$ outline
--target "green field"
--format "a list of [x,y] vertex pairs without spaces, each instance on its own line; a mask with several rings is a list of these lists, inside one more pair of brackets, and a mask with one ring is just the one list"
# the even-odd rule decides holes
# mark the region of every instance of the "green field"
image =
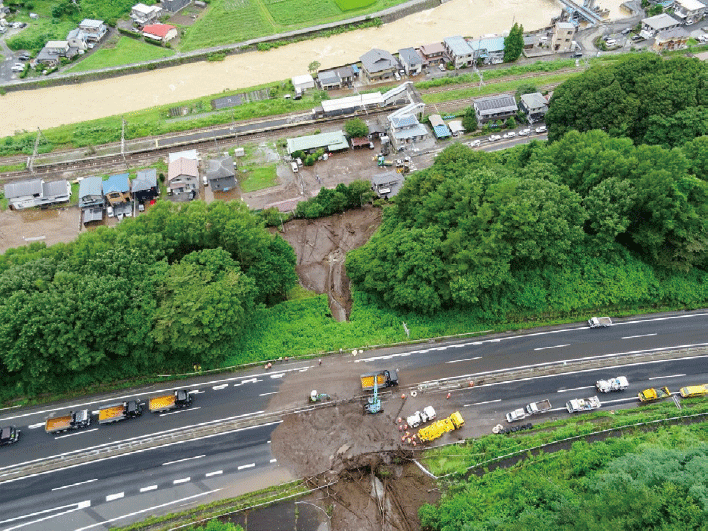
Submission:
[[99,49],[93,54],[69,69],[70,72],[80,72],[118,66],[172,56],[175,52],[172,50],[145,43],[139,40],[128,37],[121,37],[117,42],[114,47],[108,47]]
[[239,42],[259,37],[341,20],[377,11],[403,3],[404,0],[213,0],[208,9],[191,27],[187,28],[181,43],[181,50],[188,51]]

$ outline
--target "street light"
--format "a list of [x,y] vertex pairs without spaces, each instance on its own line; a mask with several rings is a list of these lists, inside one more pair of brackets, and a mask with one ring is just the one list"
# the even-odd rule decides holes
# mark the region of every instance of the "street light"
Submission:
[[296,501],[295,504],[305,504],[310,505],[323,512],[327,518],[329,531],[331,531],[331,519],[330,517],[324,509],[315,504],[309,502],[303,501]]

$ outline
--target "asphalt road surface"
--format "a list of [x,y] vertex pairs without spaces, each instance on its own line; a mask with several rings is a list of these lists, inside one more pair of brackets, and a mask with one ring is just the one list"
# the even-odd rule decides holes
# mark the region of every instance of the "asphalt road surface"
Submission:
[[[181,443],[178,438],[168,445],[93,463],[4,483],[0,509],[0,530],[81,529],[104,529],[176,510],[181,505],[204,502],[211,497],[219,497],[235,484],[254,483],[277,468],[268,443],[276,423]],[[704,331],[708,326],[708,313],[700,311],[685,314],[654,316],[616,321],[612,328],[590,329],[582,323],[486,337],[372,351],[356,357],[346,356],[341,360],[362,366],[360,372],[389,367],[399,368],[402,385],[411,385],[428,380],[478,375],[493,370],[521,367],[552,361],[573,360],[620,353],[643,352],[708,344]],[[31,409],[7,409],[1,412],[0,425],[14,424],[23,430],[23,438],[18,444],[0,449],[0,473],[5,466],[96,447],[109,442],[137,439],[226,419],[251,416],[265,409],[268,399],[278,391],[281,380],[291,371],[309,371],[317,363],[308,360],[280,364],[267,372],[257,369],[234,375],[195,379],[180,386],[196,393],[193,408],[162,414],[145,413],[142,417],[107,426],[92,424],[91,428],[51,437],[43,432],[44,419],[51,413],[87,408],[94,412],[101,405],[136,396],[145,400],[159,391],[151,389],[121,396],[103,397]],[[667,385],[673,390],[684,385],[708,382],[708,363],[705,357],[628,365],[618,369],[596,369],[478,386],[455,393],[454,402],[468,416],[502,421],[505,413],[536,400],[549,399],[554,409],[541,420],[567,415],[565,401],[595,395],[594,383],[597,379],[623,375],[629,378],[630,387],[626,392],[599,395],[605,409],[637,406],[636,393],[643,388]],[[293,405],[302,405],[305,397],[293,397]]]

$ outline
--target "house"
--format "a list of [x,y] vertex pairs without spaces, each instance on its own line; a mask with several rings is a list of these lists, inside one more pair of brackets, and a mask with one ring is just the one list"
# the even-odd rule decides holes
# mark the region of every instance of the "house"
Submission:
[[80,28],[76,28],[69,32],[66,39],[68,44],[69,48],[74,48],[78,50],[86,50],[88,42],[87,36]]
[[699,21],[703,18],[706,12],[706,5],[698,0],[675,0],[674,5],[674,16],[683,22],[684,24],[689,25]]
[[337,131],[286,139],[287,153],[291,155],[298,150],[306,153],[311,153],[323,148],[329,152],[334,151],[346,150],[350,147],[343,131]]
[[227,191],[235,187],[236,183],[234,167],[234,160],[230,157],[225,157],[220,159],[215,159],[209,160],[208,168],[206,174],[209,185],[213,191]]
[[152,24],[158,20],[162,14],[163,11],[161,7],[156,5],[149,6],[139,3],[132,7],[130,16],[136,25],[141,26]]
[[138,170],[136,177],[131,184],[132,198],[140,204],[152,201],[154,199],[159,195],[159,189],[157,181],[157,173],[155,168],[149,168],[151,169]]
[[342,85],[342,81],[336,71],[330,70],[331,71],[318,72],[318,82],[321,88],[324,90],[340,89]]
[[538,92],[521,95],[519,105],[521,110],[526,114],[529,124],[539,121],[542,121],[548,110],[548,106],[546,98]]
[[447,57],[449,57],[455,68],[464,68],[470,66],[474,58],[474,51],[463,37],[460,36],[446,37],[443,42]]
[[451,132],[439,114],[434,114],[429,116],[429,121],[437,139],[446,138],[451,137]]
[[374,143],[370,140],[368,136],[364,136],[362,137],[354,137],[350,138],[350,141],[352,149],[367,148],[374,149]]
[[382,80],[391,78],[398,69],[398,62],[389,51],[374,48],[360,57],[362,68],[366,77],[369,82]]
[[88,19],[84,19],[78,26],[86,35],[89,42],[97,43],[104,37],[108,30],[105,24],[100,20]]
[[305,74],[303,75],[295,76],[291,78],[291,79],[296,95],[304,93],[308,89],[315,89],[315,83],[313,77],[309,74]]
[[419,53],[414,48],[410,47],[398,50],[399,60],[406,74],[410,76],[414,76],[422,72],[423,60]]
[[199,162],[199,161],[196,149],[189,150],[185,150],[185,151],[169,153],[168,158],[168,164],[175,160],[181,158],[185,158]]
[[395,171],[386,171],[386,172],[375,174],[371,179],[371,189],[377,194],[379,198],[387,198],[394,197],[399,192],[403,185],[405,180],[404,175]]
[[129,173],[123,173],[110,176],[108,179],[102,182],[103,190],[103,194],[107,203],[112,209],[114,213],[119,219],[123,216],[132,214],[132,202],[130,192]]
[[71,58],[78,53],[78,49],[69,47],[68,41],[48,41],[44,47],[40,51],[36,58],[36,62],[52,67],[54,66],[58,66],[62,58]]
[[516,102],[513,96],[509,95],[500,95],[473,99],[472,101],[478,123],[482,124],[492,120],[504,120],[516,114],[518,110]]
[[403,115],[398,115],[394,114],[388,116],[390,132],[389,136],[395,149],[400,151],[416,142],[422,142],[430,137],[427,129],[419,122],[417,117],[411,114]]
[[462,135],[465,133],[465,129],[462,124],[462,120],[453,120],[447,124],[451,132],[453,137],[457,137]]
[[354,81],[358,76],[358,68],[354,65],[349,66],[345,66],[335,69],[335,71],[339,77],[343,85],[351,86]]
[[373,140],[373,139],[377,139],[386,134],[386,126],[377,120],[373,120],[366,122],[369,132],[369,138]]
[[9,203],[10,207],[17,210],[39,206],[47,206],[53,204],[68,202],[71,196],[71,186],[67,180],[62,180],[49,182],[45,182],[41,179],[31,179],[33,180],[22,181],[5,184],[4,189],[4,194]]
[[553,51],[559,53],[571,52],[573,48],[573,37],[575,33],[576,27],[574,24],[567,22],[557,22],[555,25],[551,42]]
[[103,219],[104,207],[104,201],[102,181],[101,177],[95,176],[91,176],[81,180],[79,184],[79,206],[82,212],[82,220],[84,224],[94,221],[100,221]]
[[424,45],[420,47],[419,51],[422,58],[424,66],[433,65],[441,63],[445,63],[445,49],[442,43],[431,43],[433,44]]
[[690,34],[682,28],[673,28],[675,29],[666,30],[658,32],[652,45],[652,49],[657,52],[682,49],[686,48]]
[[199,185],[199,173],[197,160],[188,158],[181,157],[170,161],[168,167],[168,185],[172,193],[177,195],[190,193],[190,198],[195,198]]
[[679,21],[665,13],[663,13],[655,16],[643,19],[641,22],[643,30],[656,34],[660,31],[676,28],[682,24]]
[[144,26],[142,33],[144,37],[165,43],[177,37],[178,32],[176,27],[168,24],[153,24]]
[[504,37],[487,37],[469,41],[468,43],[473,50],[474,54],[474,60],[476,63],[491,64],[499,64],[503,62],[504,52]]
[[172,13],[175,13],[182,9],[189,4],[191,0],[161,0],[161,4],[163,9]]

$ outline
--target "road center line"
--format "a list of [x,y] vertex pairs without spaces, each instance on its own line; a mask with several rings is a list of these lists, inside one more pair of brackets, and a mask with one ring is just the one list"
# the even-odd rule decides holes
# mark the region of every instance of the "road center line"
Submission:
[[159,416],[165,416],[192,411],[197,410],[202,408],[200,407],[193,407],[195,408],[182,409],[182,410],[165,413],[160,414]]
[[274,463],[277,462],[277,459],[273,458],[274,459],[270,459],[270,463]]
[[119,492],[121,493],[117,493],[109,495],[106,496],[106,502],[108,502],[123,498],[124,498],[124,492]]
[[223,470],[220,470],[216,471],[208,473],[205,474],[205,477],[210,477],[223,474]]
[[612,400],[607,400],[609,401],[602,400],[601,403],[603,406],[607,404],[631,401],[638,401],[637,397],[636,396],[634,397],[630,397]]
[[277,394],[277,391],[273,391],[275,392],[271,392],[259,394],[259,396],[266,396],[270,395]]
[[535,351],[538,351],[548,349],[560,348],[569,346],[569,344],[563,344],[561,345],[557,345],[553,346],[543,347],[534,348]]
[[162,466],[166,466],[169,465],[183,462],[198,459],[205,457],[205,455],[200,455],[192,457],[168,462],[162,464]]
[[53,491],[61,490],[73,487],[98,481],[98,479],[92,479],[90,480],[89,480],[59,487],[51,489]]
[[190,481],[191,479],[191,477],[186,477],[188,478],[177,479],[173,481],[173,485],[174,483],[175,485],[185,483]]
[[215,390],[222,390],[228,387],[230,385],[228,384],[220,384],[222,385],[213,386],[212,389]]
[[467,407],[476,405],[480,405],[492,403],[501,402],[501,399],[498,399],[494,400],[486,401],[474,403],[463,405],[463,407]]
[[44,424],[46,423],[36,423],[38,424],[33,424],[28,426],[29,429],[35,429],[40,428],[46,425]]
[[632,339],[636,338],[647,337],[655,336],[658,334],[656,333],[649,333],[651,334],[647,334],[630,336],[621,337],[621,339]]
[[687,375],[685,374],[677,374],[673,375],[661,376],[655,377],[651,377],[647,379],[649,380],[653,380],[670,378],[679,377],[683,377]]
[[159,489],[157,485],[152,485],[150,486],[149,486],[141,488],[139,492],[142,493],[151,491]]
[[250,464],[238,466],[238,470],[242,470],[244,469],[251,468],[255,467],[255,463],[252,463]]
[[450,364],[461,362],[477,360],[482,358],[481,356],[477,356],[477,357],[463,359],[448,361],[445,363]]
[[568,389],[563,389],[557,390],[557,393],[562,393],[567,392],[594,388],[594,386],[582,386],[584,387],[579,387]]
[[88,433],[99,430],[97,429],[99,428],[93,428],[93,429],[81,431],[79,432],[65,435],[57,436],[54,438],[57,439],[64,438]]

